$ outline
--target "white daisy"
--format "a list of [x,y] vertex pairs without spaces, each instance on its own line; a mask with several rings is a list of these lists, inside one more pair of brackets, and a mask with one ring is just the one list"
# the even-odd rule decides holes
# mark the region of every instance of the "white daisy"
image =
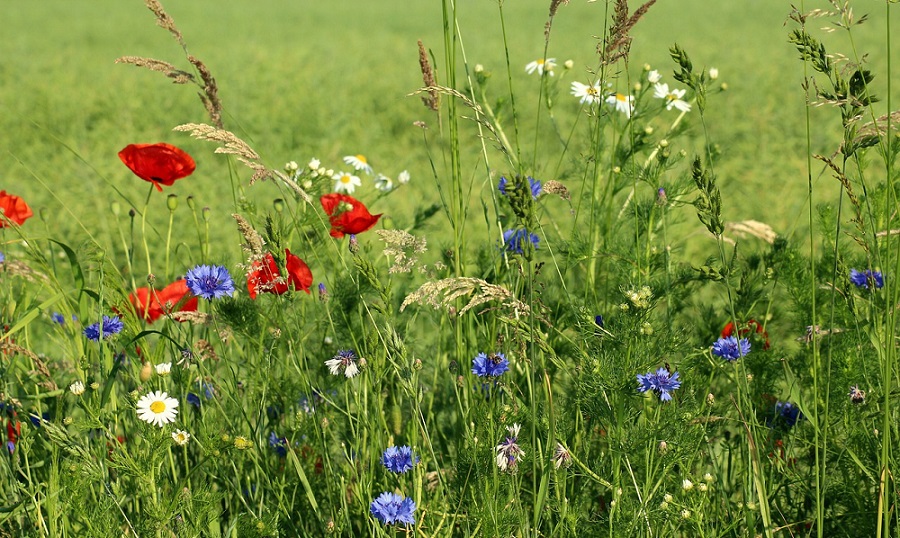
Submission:
[[654,87],[654,97],[664,99],[666,100],[666,109],[670,110],[674,107],[681,111],[686,112],[691,111],[691,105],[682,99],[686,92],[686,89],[673,89],[670,91],[667,84],[656,84]]
[[156,373],[161,376],[167,376],[171,372],[172,362],[168,362],[166,363],[160,363],[155,366]]
[[383,192],[387,192],[393,189],[393,181],[388,177],[384,175],[379,173],[375,178],[375,188]]
[[161,427],[168,423],[174,422],[177,414],[178,400],[174,398],[169,398],[167,392],[155,391],[141,397],[137,404],[137,410],[138,418],[148,423]]
[[176,445],[181,446],[185,446],[190,440],[191,436],[188,432],[181,430],[175,430],[171,435],[173,440]]
[[634,97],[631,95],[625,95],[620,93],[616,93],[608,96],[605,101],[606,103],[625,115],[629,119],[634,110]]
[[602,99],[601,96],[601,90],[599,86],[594,84],[587,85],[577,82],[572,82],[571,90],[571,94],[580,98],[580,104],[591,104],[600,103]]
[[360,178],[354,175],[340,171],[334,174],[331,178],[335,180],[335,186],[334,188],[335,192],[343,192],[348,194],[352,194],[357,186],[361,186],[361,182]]
[[649,82],[654,84],[659,82],[661,80],[661,76],[658,70],[652,70],[648,72],[647,78]]
[[70,392],[75,395],[78,396],[82,395],[85,391],[85,387],[83,383],[79,380],[72,383],[69,387]]
[[553,70],[556,66],[555,62],[555,58],[550,58],[546,59],[538,59],[527,64],[525,68],[528,74],[532,74],[536,72],[539,76],[543,76],[545,72],[550,76],[554,76]]
[[410,179],[410,175],[408,171],[404,170],[398,174],[397,180],[399,184],[404,184],[408,183]]
[[371,166],[368,164],[367,159],[364,155],[359,154],[355,155],[347,156],[343,157],[343,161],[348,165],[352,166],[355,170],[360,171],[364,171],[368,174],[372,174],[373,170]]

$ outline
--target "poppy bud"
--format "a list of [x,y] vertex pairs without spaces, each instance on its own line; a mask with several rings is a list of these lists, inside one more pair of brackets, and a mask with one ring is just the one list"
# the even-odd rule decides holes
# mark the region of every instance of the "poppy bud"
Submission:
[[204,221],[209,222],[210,218],[210,213],[211,211],[209,207],[204,207],[201,212],[203,217]]
[[177,195],[173,194],[171,194],[167,196],[167,208],[168,208],[170,212],[172,212],[176,209],[178,204]]
[[135,209],[133,208],[132,207],[129,211],[129,216],[133,219],[136,215],[137,214]]
[[114,216],[119,216],[121,207],[119,203],[117,202],[112,202],[110,206],[111,211]]
[[195,207],[194,197],[191,195],[187,197],[187,204],[190,209],[194,211]]
[[283,212],[284,208],[284,200],[282,199],[276,199],[273,201],[273,205],[276,212],[281,213]]

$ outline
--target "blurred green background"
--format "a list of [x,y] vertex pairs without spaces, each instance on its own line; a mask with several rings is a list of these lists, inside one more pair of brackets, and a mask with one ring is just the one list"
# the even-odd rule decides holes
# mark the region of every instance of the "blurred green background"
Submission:
[[[162,59],[187,70],[182,51],[139,0],[47,0],[26,3],[3,1],[4,25],[0,46],[0,187],[23,197],[42,216],[49,232],[77,243],[82,225],[103,241],[118,242],[110,224],[110,202],[142,206],[149,187],[121,165],[115,153],[129,143],[166,141],[184,148],[198,160],[197,173],[165,191],[210,207],[213,229],[232,231],[233,196],[226,159],[212,153],[214,147],[170,130],[178,124],[209,121],[193,86],[174,86],[161,74],[113,62],[118,56],[133,55]],[[440,1],[250,1],[174,0],[163,3],[180,27],[191,52],[204,61],[216,77],[226,111],[225,126],[252,144],[271,168],[319,157],[326,166],[340,168],[343,154],[365,153],[378,170],[392,176],[407,168],[413,176],[405,194],[377,200],[371,185],[356,193],[401,226],[408,225],[417,204],[439,201],[420,130],[412,124],[421,119],[436,129],[434,117],[411,92],[421,85],[416,39],[422,39],[439,60],[438,80],[444,82]],[[634,79],[647,62],[673,83],[668,49],[675,41],[688,51],[697,67],[717,67],[729,90],[710,100],[707,128],[722,152],[718,171],[727,220],[760,219],[784,234],[806,222],[806,136],[802,62],[788,41],[790,1],[660,0],[634,30],[629,72]],[[575,117],[579,104],[567,93],[571,80],[590,81],[589,68],[596,65],[595,47],[608,15],[605,1],[576,1],[561,7],[553,25],[548,56],[575,64],[559,89],[555,113]],[[539,78],[525,74],[525,64],[542,56],[549,2],[504,2],[503,7],[514,89],[525,132],[535,115]],[[493,99],[506,95],[505,54],[497,1],[459,1],[459,26],[469,65],[480,64],[493,73],[489,88]],[[877,75],[874,92],[884,98],[886,63],[884,2],[856,2],[874,12],[867,23],[854,29],[855,47]],[[826,107],[813,109],[812,152],[830,154],[838,148],[839,113]],[[247,188],[246,196],[263,208],[281,194],[272,182]],[[845,31],[822,35],[831,50],[853,53]],[[826,175],[817,181],[817,197],[829,198],[837,183]],[[150,211],[159,211],[156,226],[165,226],[165,196],[153,196]],[[473,138],[462,142],[476,157],[480,144]],[[475,174],[479,164],[474,156],[463,165]],[[229,236],[228,248],[237,253],[237,236]],[[180,223],[194,225],[188,215],[177,214]],[[41,234],[39,225],[29,223],[28,233]],[[811,28],[828,25],[823,18],[810,23]],[[698,133],[701,125],[694,117],[690,128]],[[245,184],[251,173],[238,168]],[[825,1],[805,8],[830,6]]]

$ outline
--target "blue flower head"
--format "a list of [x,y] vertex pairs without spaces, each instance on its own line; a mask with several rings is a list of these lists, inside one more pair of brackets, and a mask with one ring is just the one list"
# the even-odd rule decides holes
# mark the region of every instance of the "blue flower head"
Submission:
[[860,288],[868,289],[872,284],[876,288],[882,288],[884,284],[882,272],[869,270],[859,271],[855,269],[851,269],[850,274],[850,281],[855,285]]
[[216,265],[212,266],[206,265],[199,265],[188,271],[185,277],[186,283],[191,292],[195,295],[210,300],[233,295],[234,291],[234,283],[228,271],[225,267]]
[[64,325],[66,320],[65,321],[65,317],[61,314],[57,312],[53,312],[51,316],[51,319],[56,323],[60,325]]
[[[542,185],[540,181],[528,175],[529,186],[531,193],[533,199],[537,199],[541,193]],[[509,196],[507,189],[509,184],[509,180],[505,176],[501,176],[500,180],[498,184],[498,189],[501,194],[505,196]]]
[[472,374],[473,373],[481,377],[497,377],[509,370],[509,361],[505,358],[504,354],[498,352],[487,355],[484,353],[479,353],[473,360]]
[[672,398],[671,391],[680,388],[681,382],[678,380],[679,376],[678,372],[671,373],[665,368],[660,367],[655,373],[649,373],[641,375],[637,375],[637,380],[640,384],[638,390],[643,393],[648,391],[652,391],[658,395],[661,401],[670,401]]
[[790,402],[784,402],[778,401],[775,406],[774,413],[774,421],[767,420],[769,426],[773,427],[782,424],[788,429],[793,427],[800,420],[804,418],[799,408],[794,404]]
[[285,457],[287,453],[288,439],[284,437],[279,437],[273,430],[270,434],[268,441],[270,446],[275,452],[279,457]]
[[104,340],[115,334],[119,333],[125,326],[117,315],[111,317],[104,315],[101,322],[94,323],[84,329],[83,334],[90,340],[95,341],[99,341],[102,337]]
[[404,473],[412,469],[421,459],[414,456],[409,446],[400,446],[402,447],[391,446],[384,451],[381,461],[384,466],[390,471],[396,473]]
[[731,363],[741,357],[745,356],[750,353],[751,348],[749,340],[745,338],[738,340],[734,335],[718,339],[712,346],[712,353],[717,356],[722,358]]
[[512,229],[505,231],[503,235],[504,247],[506,251],[516,254],[524,254],[525,250],[530,242],[532,248],[536,250],[540,240],[536,234],[527,232],[527,229],[522,228],[518,229]]
[[5,261],[5,256],[1,251],[0,253],[0,263],[6,262]]
[[410,525],[415,524],[415,519],[414,514],[416,507],[413,500],[391,492],[384,492],[376,499],[371,503],[370,508],[371,512],[378,520],[387,525],[398,523],[406,524]]

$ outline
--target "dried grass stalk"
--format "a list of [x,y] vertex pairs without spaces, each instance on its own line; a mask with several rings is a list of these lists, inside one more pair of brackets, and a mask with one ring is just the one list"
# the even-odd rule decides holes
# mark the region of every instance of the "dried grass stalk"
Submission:
[[246,242],[241,245],[242,249],[249,254],[247,261],[247,270],[249,271],[254,262],[262,261],[265,257],[265,251],[264,249],[265,241],[262,237],[245,218],[238,214],[231,214],[237,223],[239,232],[241,233]]
[[180,322],[189,322],[195,325],[207,325],[211,319],[208,313],[194,311],[182,311],[170,313],[170,317],[174,320]]
[[214,125],[219,129],[223,129],[222,116],[222,105],[218,95],[218,88],[215,80],[211,73],[204,63],[192,55],[188,55],[187,58],[189,62],[197,68],[203,82],[202,93],[198,94],[206,109]]
[[629,16],[628,0],[616,0],[614,9],[613,22],[606,37],[602,43],[598,45],[598,52],[604,65],[609,65],[628,55],[632,38],[629,34],[631,30],[657,0],[649,0]]
[[427,251],[427,244],[425,238],[418,238],[407,232],[402,230],[376,230],[376,234],[385,242],[386,246],[383,252],[385,256],[393,257],[393,264],[389,269],[389,273],[410,273],[418,260],[417,254],[421,254]]
[[165,74],[169,78],[173,79],[173,83],[178,84],[185,84],[195,82],[195,78],[192,74],[176,68],[175,66],[167,62],[150,58],[135,56],[123,56],[115,60],[115,63],[129,64]]
[[772,227],[765,223],[753,220],[747,220],[743,221],[726,223],[725,229],[737,235],[742,236],[750,235],[758,238],[770,244],[774,244],[777,234]]
[[166,13],[163,7],[158,0],[145,0],[145,4],[156,16],[158,25],[169,32],[183,48],[186,47],[183,37],[175,24],[174,19]]
[[406,297],[401,306],[401,311],[413,303],[430,305],[436,309],[444,308],[452,313],[457,299],[471,296],[467,304],[457,312],[458,317],[476,307],[492,301],[499,301],[502,306],[512,311],[515,316],[527,313],[531,310],[528,305],[520,301],[507,289],[476,278],[464,277],[444,279],[426,283]]
[[258,180],[264,180],[275,175],[274,172],[261,163],[260,157],[248,144],[229,131],[205,124],[190,123],[177,126],[172,130],[182,132],[189,132],[191,136],[197,139],[215,142],[221,145],[214,152],[219,153],[235,155],[237,160],[254,171],[250,184],[254,184]]
[[440,94],[435,89],[437,84],[433,69],[429,61],[428,53],[425,49],[422,41],[418,39],[419,57],[419,62],[423,77],[423,82],[429,94],[421,97],[424,104],[430,109],[434,111],[439,111]]
[[548,180],[542,186],[542,192],[546,194],[551,194],[556,195],[566,201],[570,200],[571,196],[568,190],[561,182],[554,180]]

